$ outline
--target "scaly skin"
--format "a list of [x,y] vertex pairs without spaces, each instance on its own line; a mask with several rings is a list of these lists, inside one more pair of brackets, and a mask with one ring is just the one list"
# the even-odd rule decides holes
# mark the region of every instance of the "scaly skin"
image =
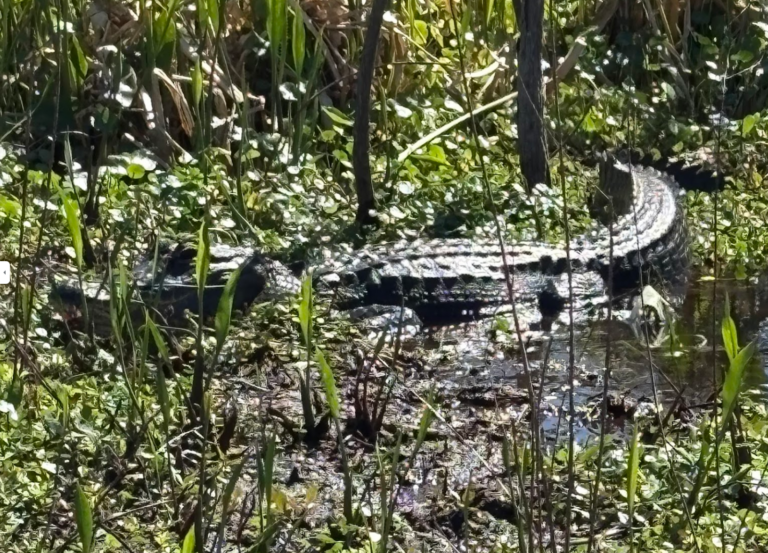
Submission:
[[[508,301],[501,251],[497,243],[479,243],[464,239],[438,239],[425,241],[406,241],[369,247],[333,260],[315,271],[321,286],[335,291],[337,307],[344,309],[369,304],[400,305],[402,301],[425,319],[439,318],[449,311],[479,312],[488,307]],[[675,182],[654,169],[636,168],[634,172],[635,209],[629,202],[628,212],[615,220],[613,255],[615,294],[635,286],[639,283],[639,268],[643,269],[644,282],[682,284],[689,264],[689,253],[684,217],[678,198],[680,192]],[[516,301],[523,302],[537,301],[543,314],[556,314],[565,304],[567,293],[567,259],[564,245],[530,242],[508,245],[506,264],[514,272]],[[603,294],[603,282],[595,282],[594,273],[607,280],[610,254],[609,228],[596,222],[589,234],[573,241],[571,249],[571,269],[575,278],[576,296],[597,298]]]
[[[317,292],[333,296],[334,307],[345,310],[368,305],[406,306],[415,310],[420,317],[429,321],[453,316],[484,313],[508,300],[501,252],[497,242],[481,243],[466,239],[437,239],[398,242],[367,247],[347,255],[340,255],[313,270]],[[615,294],[637,286],[641,269],[644,282],[684,284],[690,259],[684,216],[679,200],[680,189],[673,179],[654,169],[638,167],[630,168],[611,164],[601,175],[601,190],[613,197],[615,206],[613,260]],[[211,261],[203,308],[206,317],[214,314],[229,273],[248,260],[236,290],[235,308],[282,294],[297,293],[300,281],[278,262],[263,257],[250,247],[212,246]],[[565,245],[528,242],[508,245],[506,263],[514,272],[515,301],[524,305],[536,305],[544,317],[556,316],[565,306],[568,290]],[[606,204],[595,201],[597,219],[588,233],[571,242],[571,268],[574,278],[575,309],[604,303],[605,283],[608,273],[609,249]],[[156,308],[170,322],[178,322],[185,309],[198,312],[197,287],[194,278],[195,247],[179,247],[166,257],[166,275]],[[164,275],[151,278],[151,261],[143,261],[134,272],[134,281],[143,301],[149,303]],[[78,309],[82,297],[76,284],[70,280],[55,284],[52,295],[69,310]],[[98,284],[85,285],[92,313],[108,312],[108,294],[97,295]],[[141,301],[135,299],[133,316],[141,318]]]

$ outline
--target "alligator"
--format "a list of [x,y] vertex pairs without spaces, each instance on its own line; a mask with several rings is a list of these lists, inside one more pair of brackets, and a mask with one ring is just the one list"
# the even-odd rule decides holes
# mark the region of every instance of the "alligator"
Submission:
[[[640,282],[663,284],[674,289],[685,286],[690,262],[686,223],[680,199],[683,191],[675,179],[675,171],[700,189],[712,187],[713,175],[695,170],[673,166],[669,174],[650,167],[621,163],[621,156],[605,155],[600,160],[599,184],[589,207],[594,220],[588,232],[567,245],[536,242],[518,242],[507,246],[504,260],[498,242],[481,242],[465,239],[408,240],[365,247],[348,254],[339,254],[311,269],[314,285],[319,294],[330,297],[333,308],[352,312],[366,306],[408,307],[426,324],[459,318],[489,316],[508,303],[507,270],[512,281],[516,305],[538,311],[542,321],[553,321],[568,305],[570,272],[576,312],[604,304],[610,281],[614,298],[637,287]],[[209,274],[202,300],[204,318],[214,314],[229,275],[239,266],[244,266],[235,291],[234,306],[238,308],[299,291],[299,277],[282,264],[247,246],[211,245]],[[169,323],[180,322],[185,311],[199,312],[195,268],[196,247],[186,243],[164,252],[156,272],[150,255],[133,270],[132,316],[143,321],[143,305],[150,306]],[[102,283],[85,283],[82,288],[72,277],[54,281],[51,294],[57,305],[77,318],[84,294],[91,316],[109,313],[109,288]],[[705,187],[697,183],[710,178]]]

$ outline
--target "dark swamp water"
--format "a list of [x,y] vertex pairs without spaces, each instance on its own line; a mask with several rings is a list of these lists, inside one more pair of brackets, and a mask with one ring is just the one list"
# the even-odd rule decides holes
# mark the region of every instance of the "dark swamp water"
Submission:
[[[396,512],[408,523],[403,542],[416,550],[455,552],[468,531],[479,550],[491,550],[492,544],[515,528],[515,511],[504,488],[503,438],[525,436],[531,408],[527,398],[527,386],[517,346],[512,336],[494,331],[492,319],[448,328],[433,328],[406,341],[395,372],[391,370],[390,358],[359,364],[350,360],[348,370],[339,371],[339,386],[344,406],[348,452],[362,474],[376,474],[378,460],[360,417],[358,386],[370,376],[367,400],[369,407],[387,383],[394,382],[379,438],[382,444],[393,444],[397,435],[403,438],[404,451],[414,443],[423,411],[423,400],[433,391],[435,415],[420,451],[397,491]],[[768,337],[768,277],[744,281],[725,279],[717,282],[717,297],[713,300],[713,281],[692,279],[676,312],[677,345],[671,349],[668,340],[651,347],[660,401],[669,407],[681,391],[689,409],[681,409],[680,419],[712,409],[713,363],[719,373],[727,367],[719,326],[727,292],[742,346],[757,336],[761,326]],[[303,497],[310,486],[318,489],[317,509],[307,516],[308,525],[321,525],[341,509],[343,482],[335,439],[322,441],[310,449],[285,437],[284,452],[276,466],[276,477],[295,497]],[[553,332],[549,356],[544,365],[547,340],[532,339],[527,349],[534,389],[542,397],[541,414],[546,454],[562,453],[568,433],[568,326],[562,325]],[[653,393],[645,343],[627,324],[613,321],[610,390],[620,397],[610,411],[606,431],[620,442],[632,427],[632,405],[652,406]],[[576,439],[583,450],[595,444],[599,436],[607,322],[599,320],[577,328],[575,352]],[[244,412],[280,412],[283,419],[302,420],[296,382],[290,383],[291,371],[277,363],[271,370],[264,366],[265,388],[241,387],[236,397]],[[762,352],[751,361],[743,390],[768,399],[768,377]],[[459,499],[472,487],[472,527],[463,524],[465,513]],[[588,511],[588,494],[578,492],[574,505],[582,514]],[[371,494],[360,501],[373,512],[377,499]],[[589,485],[577,475],[578,490]]]
[[[617,317],[625,320],[630,311],[614,312],[614,322],[610,323],[611,345],[611,374],[609,382],[611,401],[611,430],[622,432],[627,418],[639,403],[653,404],[654,378],[659,401],[667,407],[674,405],[685,410],[712,406],[715,374],[719,380],[729,364],[722,344],[721,323],[727,293],[742,348],[751,340],[757,340],[758,349],[747,370],[741,392],[768,399],[768,278],[767,274],[753,279],[726,278],[715,281],[694,275],[674,309],[675,319],[671,325],[662,325],[660,334],[648,341],[627,322],[617,321]],[[424,344],[430,352],[436,385],[443,392],[451,390],[458,399],[453,407],[457,409],[493,408],[505,403],[525,403],[527,384],[520,353],[513,350],[512,343],[491,330],[493,323],[489,321],[453,328],[432,327]],[[527,353],[534,389],[541,394],[544,432],[552,439],[563,438],[566,432],[564,415],[568,408],[568,326],[561,324],[528,342]],[[575,326],[575,399],[578,417],[578,439],[582,441],[599,433],[599,404],[602,397],[605,372],[605,354],[609,322],[598,320]],[[655,369],[651,375],[649,356]]]

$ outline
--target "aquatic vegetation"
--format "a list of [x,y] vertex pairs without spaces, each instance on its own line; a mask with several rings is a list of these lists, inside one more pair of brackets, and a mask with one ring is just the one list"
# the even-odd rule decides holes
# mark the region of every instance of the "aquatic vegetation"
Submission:
[[[768,29],[754,6],[705,2],[694,5],[632,3],[622,15],[617,3],[553,2],[544,9],[545,92],[551,185],[523,183],[515,112],[519,2],[400,2],[386,7],[372,74],[369,159],[376,201],[375,226],[357,227],[354,152],[355,93],[370,3],[310,2],[38,2],[0,2],[0,259],[13,260],[14,282],[0,287],[0,541],[4,551],[559,551],[567,541],[573,551],[759,551],[768,549],[768,411],[764,400],[766,376],[758,351],[768,303],[762,278],[767,249],[765,58]],[[248,268],[234,265],[208,318],[202,294],[210,284],[212,244],[249,243],[299,272],[330,253],[349,251],[363,243],[437,236],[554,242],[584,233],[590,225],[596,152],[624,145],[701,164],[724,173],[727,186],[717,194],[689,191],[684,198],[696,270],[686,293],[669,303],[661,296],[643,295],[634,313],[638,321],[654,306],[661,332],[651,337],[618,322],[623,312],[572,330],[561,317],[550,333],[518,328],[507,312],[488,324],[467,324],[408,337],[404,322],[374,331],[329,307],[305,277],[298,295],[240,309],[233,296]],[[197,307],[170,325],[151,300],[131,309],[136,292],[131,270],[140,259],[154,278],[175,242],[189,243]],[[48,298],[53,278],[99,281],[109,309],[91,313],[86,302],[64,311]]]

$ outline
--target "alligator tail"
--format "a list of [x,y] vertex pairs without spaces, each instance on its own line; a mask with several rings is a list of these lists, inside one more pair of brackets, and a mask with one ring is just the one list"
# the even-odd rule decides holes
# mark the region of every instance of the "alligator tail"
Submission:
[[639,165],[653,168],[669,175],[686,191],[698,191],[710,193],[723,190],[725,183],[725,179],[722,173],[707,168],[700,164],[689,164],[682,160],[674,160],[667,157],[656,158],[653,154],[645,154],[635,149],[619,149],[616,154],[617,159],[625,163],[630,162],[634,165]]

